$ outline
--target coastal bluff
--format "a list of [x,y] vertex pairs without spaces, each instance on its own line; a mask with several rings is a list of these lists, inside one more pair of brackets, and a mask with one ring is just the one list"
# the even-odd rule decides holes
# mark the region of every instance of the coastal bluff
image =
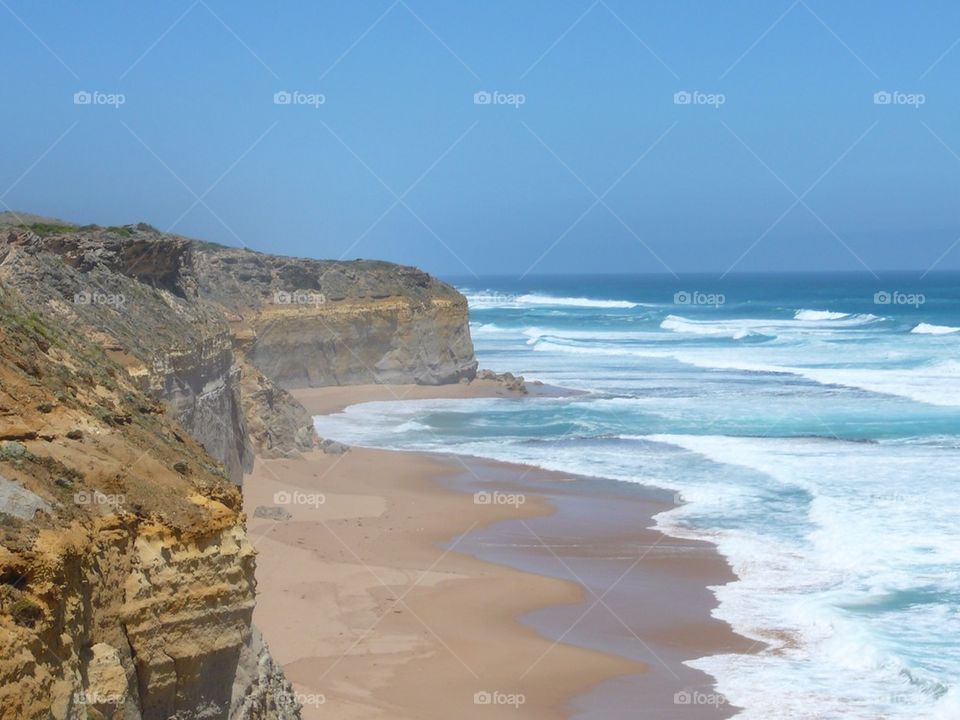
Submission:
[[255,554],[247,537],[240,485],[254,458],[294,458],[317,445],[310,415],[288,389],[367,383],[443,384],[473,379],[476,371],[464,297],[419,269],[371,261],[336,262],[289,258],[220,246],[160,232],[145,224],[114,227],[81,226],[41,217],[0,212],[0,720],[27,718],[142,720],[185,718],[291,720],[300,716],[297,699],[252,622],[256,593]]
[[222,246],[163,233],[145,224],[116,227],[78,226],[44,218],[0,213],[0,281],[13,288],[39,313],[52,315],[91,337],[134,378],[141,390],[162,400],[176,419],[225,465],[235,483],[250,469],[255,452],[267,457],[292,457],[311,447],[314,439],[310,415],[288,394],[287,389],[371,383],[436,385],[474,379],[476,371],[466,300],[458,291],[415,268],[374,261],[327,261],[285,257]]

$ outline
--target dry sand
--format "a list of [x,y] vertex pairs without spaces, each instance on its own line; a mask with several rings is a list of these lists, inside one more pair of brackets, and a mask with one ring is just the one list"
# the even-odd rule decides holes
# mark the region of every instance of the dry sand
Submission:
[[[674,552],[644,550],[664,537],[646,529],[655,506],[636,504],[636,528],[607,527],[628,504],[619,499],[593,506],[575,532],[588,532],[570,555],[550,549],[572,523],[566,502],[551,498],[551,487],[567,492],[558,475],[517,466],[471,461],[468,473],[461,460],[438,456],[355,448],[342,455],[312,454],[303,460],[259,460],[244,484],[249,533],[258,551],[258,601],[254,619],[304,703],[303,718],[561,718],[587,708],[603,718],[616,716],[615,705],[634,714],[636,687],[655,686],[660,695],[647,709],[663,706],[661,695],[692,684],[701,686],[710,679],[694,677],[679,661],[718,650],[745,650],[745,642],[708,616],[712,601],[706,585],[732,579],[726,565],[706,545],[669,540]],[[453,386],[359,386],[296,391],[296,396],[314,414],[337,411],[349,404],[374,400],[506,395],[499,383],[476,383]],[[618,596],[596,600],[622,569],[618,561],[645,555],[637,570],[660,589],[658,611],[644,614],[630,603],[650,601],[640,591],[631,599],[632,582],[621,582],[619,621],[593,616]],[[521,506],[475,504],[468,484],[490,480],[525,494]],[[725,717],[729,709],[671,707],[677,714],[652,713],[650,717]],[[547,543],[527,541],[504,551],[519,528],[533,528]],[[292,516],[282,521],[254,517],[257,506],[281,507]],[[573,569],[585,554],[600,574],[582,583]],[[622,648],[601,639],[632,635],[634,646]],[[670,592],[682,592],[687,596],[671,615]],[[496,556],[497,564],[481,560],[486,554]]]

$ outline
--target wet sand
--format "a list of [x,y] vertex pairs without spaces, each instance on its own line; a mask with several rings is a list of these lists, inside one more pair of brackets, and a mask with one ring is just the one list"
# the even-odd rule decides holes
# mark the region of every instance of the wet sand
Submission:
[[[670,505],[643,487],[544,472],[524,466],[452,457],[354,448],[342,455],[312,454],[303,460],[259,460],[244,486],[249,532],[258,550],[258,604],[254,619],[304,702],[304,718],[521,718],[720,718],[732,715],[730,707],[675,703],[675,694],[685,690],[711,694],[712,679],[681,663],[713,652],[747,650],[750,644],[708,614],[716,602],[706,587],[733,579],[727,565],[708,544],[672,539],[649,529],[652,515]],[[494,382],[438,388],[369,386],[296,391],[311,413],[333,412],[355,402],[416,397],[486,397],[503,389]],[[254,516],[257,506],[280,507],[291,516],[278,521]],[[500,493],[475,498],[474,492]]]

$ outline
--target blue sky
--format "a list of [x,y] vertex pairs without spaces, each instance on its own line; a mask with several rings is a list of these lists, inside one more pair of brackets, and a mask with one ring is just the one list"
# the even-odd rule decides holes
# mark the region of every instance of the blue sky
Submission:
[[[373,257],[414,264],[439,274],[606,272],[714,272],[772,270],[916,270],[960,268],[960,88],[960,6],[953,2],[739,1],[515,0],[477,3],[431,0],[276,3],[217,0],[150,2],[45,2],[1,0],[0,56],[6,69],[0,207],[101,224],[147,221],[164,230],[265,251],[319,257]],[[275,92],[300,92],[290,104],[275,104]],[[500,92],[490,104],[475,104],[475,92]],[[99,93],[90,104],[74,104],[75,92]]]

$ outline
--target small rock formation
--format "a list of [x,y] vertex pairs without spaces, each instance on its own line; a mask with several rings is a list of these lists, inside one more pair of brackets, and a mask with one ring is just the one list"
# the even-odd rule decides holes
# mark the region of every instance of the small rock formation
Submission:
[[258,506],[254,511],[254,517],[257,518],[268,519],[278,521],[284,521],[289,519],[293,516],[285,509],[277,506]]
[[511,372],[497,373],[485,369],[479,371],[477,375],[477,379],[497,382],[503,385],[506,390],[523,394],[528,394],[528,390],[523,376],[514,376]]
[[252,444],[258,455],[267,458],[292,458],[312,449],[317,441],[313,427],[313,419],[303,406],[285,390],[274,383],[245,358],[241,358],[241,395],[244,414],[247,420],[247,429]]
[[340,442],[329,439],[324,439],[319,442],[319,446],[323,453],[328,454],[340,455],[349,451],[350,446]]

